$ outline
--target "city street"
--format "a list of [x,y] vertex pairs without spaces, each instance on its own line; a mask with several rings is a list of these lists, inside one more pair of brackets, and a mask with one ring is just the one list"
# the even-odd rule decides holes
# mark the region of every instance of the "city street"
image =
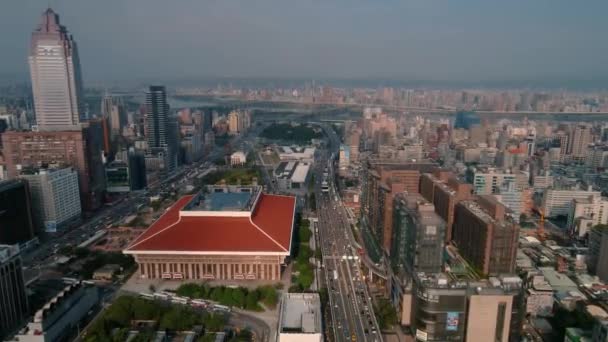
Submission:
[[[323,260],[325,279],[328,289],[335,337],[336,341],[382,341],[382,337],[374,314],[373,307],[360,267],[358,253],[352,242],[352,238],[348,216],[336,192],[331,162],[326,162],[329,158],[324,153],[320,153],[314,170],[315,174],[315,182],[314,186],[319,230]],[[337,151],[337,138],[330,136],[333,146]],[[327,181],[328,189],[322,190],[322,182]]]

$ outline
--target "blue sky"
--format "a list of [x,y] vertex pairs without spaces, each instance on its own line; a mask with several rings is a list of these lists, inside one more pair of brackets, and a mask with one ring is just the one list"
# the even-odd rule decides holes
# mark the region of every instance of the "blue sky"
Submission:
[[[394,0],[377,1],[353,0],[310,1],[270,0],[102,0],[50,0],[52,6],[78,42],[85,81],[139,78],[193,78],[205,76],[311,78],[379,78],[456,81],[564,79],[608,79],[607,45],[608,23],[608,0],[569,1],[563,0]],[[27,74],[27,52],[30,34],[49,1],[31,0],[0,0],[0,74]]]

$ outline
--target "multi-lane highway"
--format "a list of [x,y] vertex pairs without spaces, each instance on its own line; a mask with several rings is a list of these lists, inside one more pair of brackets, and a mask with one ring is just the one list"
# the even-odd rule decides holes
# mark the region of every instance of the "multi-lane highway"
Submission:
[[[354,242],[347,213],[342,204],[334,186],[335,184],[333,168],[330,159],[324,152],[320,152],[314,169],[315,175],[315,182],[314,186],[320,245],[323,257],[324,278],[329,294],[335,341],[382,341],[382,339],[373,310],[372,300],[368,292],[363,274],[360,268],[358,251],[354,246]],[[328,191],[322,191],[322,181],[327,181]],[[330,135],[331,141],[330,146],[336,146],[335,136]]]

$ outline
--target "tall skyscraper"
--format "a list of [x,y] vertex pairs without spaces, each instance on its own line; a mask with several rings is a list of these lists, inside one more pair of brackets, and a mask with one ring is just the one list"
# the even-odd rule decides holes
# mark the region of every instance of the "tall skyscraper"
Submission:
[[0,244],[16,244],[23,243],[33,238],[35,234],[34,227],[32,220],[32,206],[30,194],[27,183],[21,180],[9,180],[7,181],[0,181]]
[[127,125],[127,114],[123,104],[121,98],[115,97],[107,93],[106,93],[102,99],[101,104],[101,113],[102,119],[109,119],[109,127],[111,131],[111,134],[113,137],[121,134],[123,127]]
[[18,245],[4,245],[0,244],[0,340],[3,340],[9,333],[14,331],[22,324],[28,313],[28,306],[27,297],[22,270],[22,263]]
[[50,8],[43,13],[39,24],[32,34],[29,61],[37,125],[40,130],[68,130],[76,128],[84,114],[84,107],[80,63],[76,43],[65,27],[60,24],[59,16]]
[[101,103],[101,116],[104,117],[108,117],[111,115],[111,111],[114,104],[114,100],[112,96],[106,92],[103,97]]
[[238,134],[239,132],[240,122],[239,124],[240,118],[239,113],[236,111],[231,111],[228,116],[229,128],[229,133],[232,134]]
[[169,119],[169,108],[166,97],[166,90],[164,86],[150,86],[149,90],[146,94],[146,113],[145,117],[146,123],[146,138],[148,146],[149,154],[164,158],[164,167],[166,172],[171,173],[175,168],[177,164],[177,153],[172,134],[175,132],[173,123]]
[[146,113],[145,117],[147,129],[146,134],[147,143],[149,149],[158,148],[165,148],[168,144],[167,134],[168,114],[168,106],[166,98],[166,91],[164,86],[150,86],[149,90],[146,94]]

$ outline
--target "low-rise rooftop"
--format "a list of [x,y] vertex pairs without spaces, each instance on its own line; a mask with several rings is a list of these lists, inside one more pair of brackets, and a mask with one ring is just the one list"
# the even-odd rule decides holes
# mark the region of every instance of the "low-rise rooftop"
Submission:
[[321,317],[321,306],[319,294],[314,293],[288,293],[283,296],[280,315],[280,333],[283,334],[295,333],[299,334],[306,333],[311,334],[315,333],[318,334],[322,332]]

